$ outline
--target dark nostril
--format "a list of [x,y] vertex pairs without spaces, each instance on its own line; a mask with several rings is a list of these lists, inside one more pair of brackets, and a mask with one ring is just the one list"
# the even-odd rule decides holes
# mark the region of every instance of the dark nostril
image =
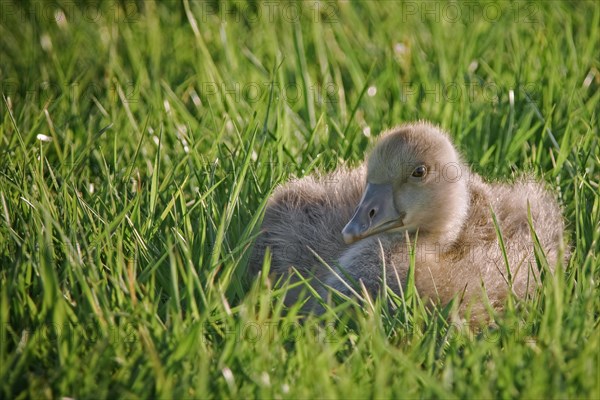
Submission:
[[369,213],[369,218],[373,218],[376,212],[376,210],[375,209],[371,209]]

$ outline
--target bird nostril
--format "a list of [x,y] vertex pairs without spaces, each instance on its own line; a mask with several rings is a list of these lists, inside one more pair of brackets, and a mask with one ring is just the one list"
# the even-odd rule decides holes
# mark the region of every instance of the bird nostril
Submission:
[[375,209],[371,209],[369,213],[369,218],[371,218],[372,219],[376,213],[376,210]]

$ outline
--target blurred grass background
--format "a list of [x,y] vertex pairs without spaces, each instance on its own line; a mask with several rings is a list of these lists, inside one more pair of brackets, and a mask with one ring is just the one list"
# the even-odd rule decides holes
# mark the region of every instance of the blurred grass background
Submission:
[[[112,1],[0,1],[0,27],[0,392],[4,398],[191,397],[296,397],[600,398],[599,184],[598,116],[600,100],[600,7],[597,2],[380,2]],[[329,171],[341,164],[357,165],[381,130],[416,119],[433,121],[448,130],[475,170],[491,179],[505,179],[525,170],[546,181],[562,203],[573,253],[566,272],[547,279],[538,296],[505,315],[498,315],[492,328],[481,331],[462,330],[442,317],[419,309],[349,308],[300,323],[296,311],[282,313],[281,290],[245,275],[247,259],[268,196],[278,183],[316,171]]]

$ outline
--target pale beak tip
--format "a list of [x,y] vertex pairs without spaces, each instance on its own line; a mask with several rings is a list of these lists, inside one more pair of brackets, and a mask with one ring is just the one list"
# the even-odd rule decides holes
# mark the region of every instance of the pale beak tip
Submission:
[[346,244],[351,244],[355,242],[358,238],[354,235],[348,233],[344,231],[342,231],[342,233],[343,239]]

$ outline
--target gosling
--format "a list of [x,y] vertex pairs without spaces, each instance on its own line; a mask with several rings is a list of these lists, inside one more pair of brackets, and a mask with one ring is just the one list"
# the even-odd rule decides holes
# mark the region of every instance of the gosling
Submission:
[[[540,271],[535,258],[533,228],[551,272],[569,257],[563,243],[564,224],[560,208],[553,196],[539,183],[523,177],[514,183],[486,183],[464,163],[445,132],[430,123],[421,122],[398,127],[383,134],[369,156],[367,164],[353,170],[341,169],[327,176],[309,176],[277,188],[268,202],[261,230],[250,258],[250,271],[255,274],[261,270],[266,249],[271,251],[270,271],[273,276],[297,279],[291,272],[293,267],[305,277],[313,277],[316,290],[323,296],[329,287],[348,295],[353,294],[352,281],[361,282],[372,296],[381,290],[383,280],[398,295],[405,291],[412,250],[414,261],[414,280],[417,293],[429,304],[445,304],[460,296],[459,313],[469,312],[472,317],[485,314],[486,304],[497,310],[502,309],[510,292],[522,299],[533,292],[540,282]],[[300,288],[288,292],[286,299],[288,305],[297,301]]]

